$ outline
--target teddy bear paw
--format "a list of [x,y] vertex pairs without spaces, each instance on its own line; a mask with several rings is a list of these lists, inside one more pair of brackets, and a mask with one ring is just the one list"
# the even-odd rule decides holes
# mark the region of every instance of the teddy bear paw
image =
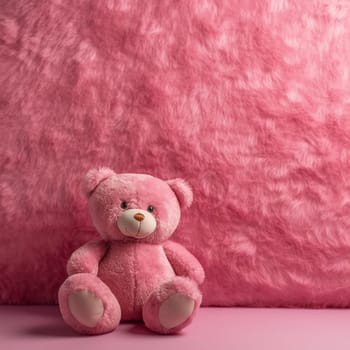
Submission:
[[159,311],[159,320],[161,324],[164,328],[169,329],[176,327],[183,323],[192,315],[195,305],[195,301],[190,297],[180,293],[176,293],[167,298],[160,306]]
[[83,325],[87,327],[94,327],[98,322],[102,316],[104,312],[104,308],[101,299],[97,297],[94,293],[87,290],[77,290],[70,293],[68,300],[70,310],[75,319]]

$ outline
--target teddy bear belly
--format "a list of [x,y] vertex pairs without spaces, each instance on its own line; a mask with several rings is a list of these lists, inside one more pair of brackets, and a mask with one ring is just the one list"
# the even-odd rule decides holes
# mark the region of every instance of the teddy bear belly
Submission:
[[114,243],[111,247],[108,253],[101,262],[98,275],[103,282],[107,284],[120,303],[123,321],[132,320],[142,320],[142,306],[152,292],[158,288],[161,284],[174,277],[175,273],[166,256],[163,249],[160,245],[155,245],[139,243]]

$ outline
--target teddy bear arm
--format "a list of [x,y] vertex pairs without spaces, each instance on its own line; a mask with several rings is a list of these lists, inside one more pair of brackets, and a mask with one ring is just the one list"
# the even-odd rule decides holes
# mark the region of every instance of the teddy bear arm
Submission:
[[167,257],[173,268],[176,274],[180,276],[186,276],[191,278],[198,284],[202,284],[205,278],[205,274],[203,268],[199,262],[189,251],[179,244],[171,241],[168,241],[163,244],[163,248]]
[[67,271],[68,275],[72,275],[78,273],[91,273],[96,275],[98,273],[98,269],[99,263],[105,254],[107,250],[107,245],[105,241],[100,240],[98,241],[91,241],[85,244],[79,248],[75,251],[73,253],[69,259],[67,265]]

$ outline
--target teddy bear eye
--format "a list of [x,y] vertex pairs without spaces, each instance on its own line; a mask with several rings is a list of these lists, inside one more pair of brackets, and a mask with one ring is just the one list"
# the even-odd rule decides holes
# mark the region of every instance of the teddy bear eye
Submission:
[[151,205],[149,205],[147,209],[148,212],[152,213],[153,212],[155,208]]
[[126,201],[122,201],[120,205],[120,206],[122,209],[126,209],[128,207],[128,203]]

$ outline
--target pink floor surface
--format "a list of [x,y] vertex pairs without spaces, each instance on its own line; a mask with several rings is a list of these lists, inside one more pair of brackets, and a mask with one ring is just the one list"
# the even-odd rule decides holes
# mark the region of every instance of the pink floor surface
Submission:
[[69,329],[62,321],[57,307],[51,306],[0,306],[0,349],[10,350],[15,349],[37,350],[44,349],[54,350],[59,349],[101,349],[105,350],[114,349],[136,349],[149,350],[164,349],[168,350],[179,349],[223,350],[227,349],[238,350],[249,349],[284,350],[294,349],[321,350],[330,349],[335,350],[350,349],[350,310],[307,310],[285,309],[219,308],[201,308],[198,317],[190,327],[180,335],[174,336],[161,336],[150,333],[142,325],[134,324],[123,324],[115,332],[101,336],[79,336]]

